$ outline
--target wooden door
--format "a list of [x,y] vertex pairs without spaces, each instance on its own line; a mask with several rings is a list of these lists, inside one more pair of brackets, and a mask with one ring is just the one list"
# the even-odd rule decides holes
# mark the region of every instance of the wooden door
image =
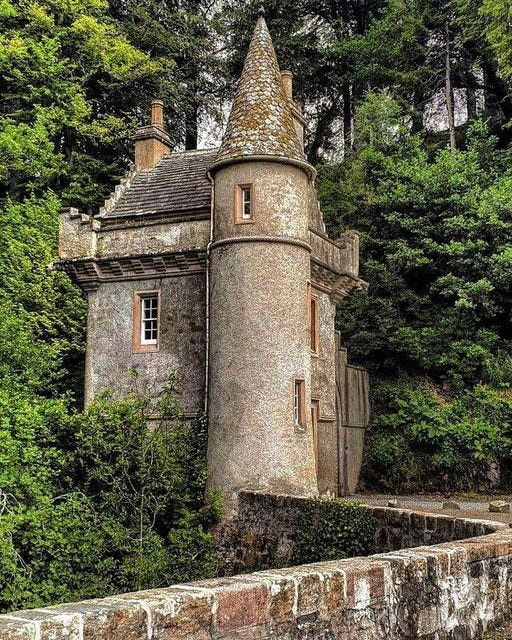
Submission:
[[348,365],[346,351],[341,345],[341,339],[338,333],[337,338],[336,378],[337,398],[337,434],[338,456],[338,495],[350,495],[355,492],[362,464],[363,456],[365,431],[369,423],[369,384],[367,371],[363,368]]

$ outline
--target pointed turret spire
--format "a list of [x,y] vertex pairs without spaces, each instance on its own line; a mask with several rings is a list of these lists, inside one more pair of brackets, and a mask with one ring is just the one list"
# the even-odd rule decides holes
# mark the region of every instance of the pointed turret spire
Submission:
[[236,92],[228,122],[221,146],[213,166],[239,158],[262,156],[295,160],[304,163],[305,156],[294,125],[291,102],[285,91],[271,37],[264,18],[264,9],[260,8],[259,15]]

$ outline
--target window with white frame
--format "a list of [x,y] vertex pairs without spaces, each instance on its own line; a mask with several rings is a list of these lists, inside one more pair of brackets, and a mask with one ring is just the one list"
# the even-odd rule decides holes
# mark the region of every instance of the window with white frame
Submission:
[[141,296],[141,334],[140,341],[141,345],[156,345],[158,341],[158,321],[159,305],[158,294],[145,295]]
[[134,292],[133,320],[133,352],[141,352],[158,351],[159,347],[159,326],[160,300],[159,291],[150,291],[146,292]]
[[244,185],[237,185],[236,206],[236,220],[239,222],[251,222],[253,219],[253,188],[251,184],[246,184]]

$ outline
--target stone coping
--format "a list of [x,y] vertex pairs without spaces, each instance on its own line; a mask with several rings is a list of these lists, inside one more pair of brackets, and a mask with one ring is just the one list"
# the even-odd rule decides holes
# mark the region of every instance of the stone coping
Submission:
[[337,638],[351,640],[381,638],[424,638],[434,640],[475,638],[512,613],[512,529],[504,523],[364,505],[379,519],[445,529],[463,535],[466,539],[361,557],[265,571],[225,578],[214,579],[40,609],[15,612],[0,616],[0,639],[7,640],[179,640],[291,638]]

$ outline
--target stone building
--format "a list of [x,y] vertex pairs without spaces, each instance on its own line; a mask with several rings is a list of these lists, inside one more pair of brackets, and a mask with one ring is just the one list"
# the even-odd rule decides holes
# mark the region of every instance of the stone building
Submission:
[[192,418],[207,408],[209,427],[208,462],[209,484],[220,488],[228,501],[242,488],[300,495],[350,492],[357,476],[367,412],[367,379],[364,371],[346,364],[346,354],[334,329],[335,304],[353,289],[366,286],[358,277],[358,235],[351,231],[334,240],[327,237],[314,186],[315,172],[303,153],[304,119],[292,96],[292,73],[280,70],[265,20],[259,16],[220,148],[172,153],[171,142],[164,129],[162,103],[153,101],[151,124],[135,132],[135,166],[92,220],[71,208],[61,215],[60,257],[62,265],[88,294],[86,373],[86,400],[105,387],[120,389],[129,384],[127,370],[137,368],[140,382],[158,389],[172,370],[178,370],[185,414]]

